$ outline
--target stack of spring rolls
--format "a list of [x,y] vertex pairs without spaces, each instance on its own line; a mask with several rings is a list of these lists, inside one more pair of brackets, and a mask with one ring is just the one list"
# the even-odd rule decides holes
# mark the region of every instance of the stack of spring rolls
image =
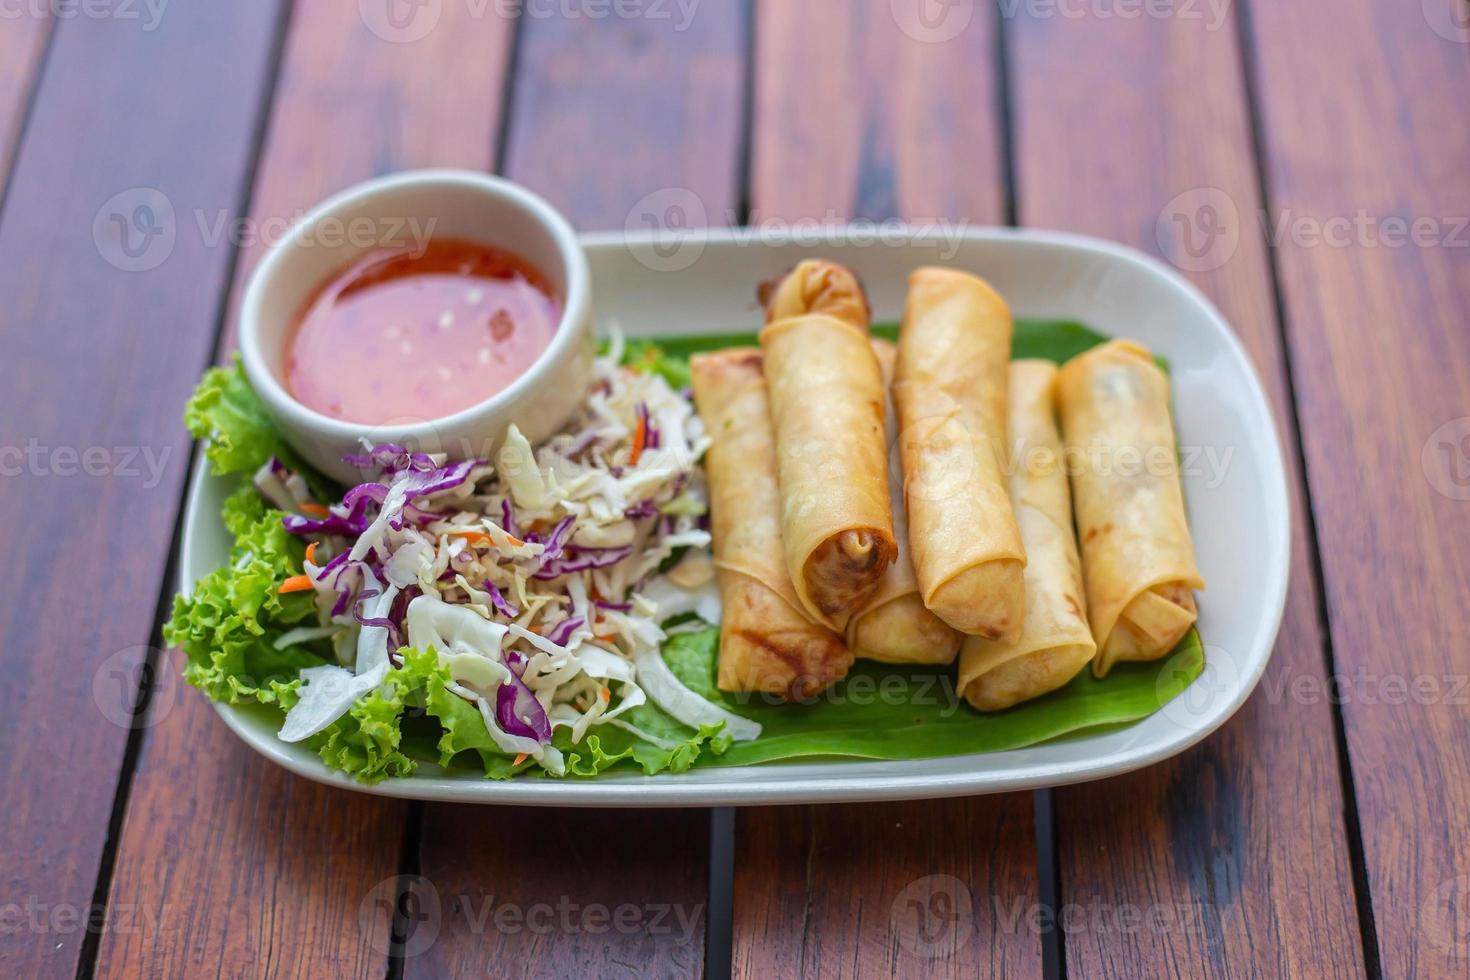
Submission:
[[1197,618],[1193,590],[1201,588],[1178,477],[1167,380],[1144,347],[1113,340],[1058,367],[1044,360],[1011,361],[1012,319],[1007,303],[982,279],[956,270],[923,267],[912,274],[897,348],[870,335],[870,310],[853,273],[833,262],[809,259],[765,291],[766,323],[756,348],[732,348],[691,358],[695,402],[713,441],[707,458],[715,557],[723,606],[717,683],[724,690],[806,698],[845,676],[856,657],[901,664],[958,664],[959,690],[979,710],[999,710],[1055,690],[1090,663],[1100,678],[1117,662],[1157,659],[1172,650]]

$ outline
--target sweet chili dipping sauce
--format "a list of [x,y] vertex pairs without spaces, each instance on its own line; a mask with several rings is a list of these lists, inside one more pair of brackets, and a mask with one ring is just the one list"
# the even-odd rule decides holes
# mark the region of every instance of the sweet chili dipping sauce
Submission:
[[287,388],[301,404],[339,420],[378,425],[395,420],[441,418],[472,406],[502,390],[522,374],[549,345],[561,316],[561,301],[542,274],[519,256],[502,249],[457,239],[431,240],[422,252],[387,250],[372,252],[334,274],[305,305],[287,340],[285,364]]

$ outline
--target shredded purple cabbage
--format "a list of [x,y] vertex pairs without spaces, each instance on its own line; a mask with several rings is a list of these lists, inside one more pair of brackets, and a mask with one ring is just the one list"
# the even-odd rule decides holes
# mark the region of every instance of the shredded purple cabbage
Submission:
[[645,498],[625,509],[624,518],[637,519],[655,516],[659,513],[657,503],[651,498]]
[[551,741],[551,727],[544,709],[537,698],[516,672],[512,669],[511,678],[496,691],[496,719],[502,729],[513,735],[535,739],[544,745]]
[[531,576],[538,580],[549,580],[565,574],[614,565],[631,555],[632,545],[626,545],[617,548],[601,549],[579,549],[575,555],[562,559],[557,559],[545,564]]
[[361,606],[367,598],[376,596],[378,593],[370,590],[362,595],[352,606],[352,616],[361,626],[382,628],[388,631],[388,653],[394,653],[401,645],[401,635],[398,628],[391,615],[380,617],[368,617],[361,614]]
[[395,444],[383,443],[371,447],[366,454],[346,454],[342,458],[347,464],[363,470],[378,468],[385,472],[394,473],[409,469],[428,471],[436,468],[434,461],[426,454],[419,452],[410,452],[404,447]]
[[491,597],[492,603],[496,610],[509,619],[514,619],[519,615],[519,611],[508,602],[494,583],[487,580],[484,584],[486,590]]
[[579,615],[560,620],[546,635],[546,639],[553,643],[565,645],[577,629],[585,625],[585,619]]
[[329,508],[327,517],[315,518],[291,513],[282,518],[283,524],[288,533],[301,536],[316,535],[337,535],[355,537],[363,533],[372,521],[366,509],[374,500],[370,494],[353,494],[362,487],[354,487],[342,504]]
[[545,550],[542,555],[542,559],[559,557],[565,548],[567,536],[575,523],[575,516],[567,515],[557,523],[549,534],[545,543]]
[[598,599],[594,599],[592,603],[595,607],[606,610],[624,613],[632,612],[632,602],[614,602]]

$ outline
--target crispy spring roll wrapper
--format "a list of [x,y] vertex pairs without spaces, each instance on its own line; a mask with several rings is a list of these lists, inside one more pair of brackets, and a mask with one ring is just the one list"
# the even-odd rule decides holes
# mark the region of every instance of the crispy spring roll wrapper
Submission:
[[762,285],[759,294],[768,323],[809,313],[826,313],[851,324],[866,332],[869,328],[870,312],[865,293],[855,274],[841,264],[821,259],[808,259],[799,263],[778,281]]
[[789,574],[803,608],[817,621],[842,634],[852,614],[864,606],[898,554],[889,499],[883,420],[884,391],[878,362],[866,331],[827,314],[808,314],[779,320],[766,326],[760,334],[777,453],[781,510],[781,535]]
[[1054,410],[1055,365],[1046,360],[1012,361],[1008,377],[1008,487],[1027,558],[1024,577],[1026,599],[1024,624],[1019,640],[1009,643],[972,636],[966,638],[961,652],[958,681],[961,692],[974,707],[983,711],[1000,710],[1059,688],[1077,675],[1094,656],[1096,648],[1083,603],[1084,586],[1072,523],[1072,509]]
[[1099,646],[1093,673],[1104,677],[1116,662],[1154,660],[1172,651],[1198,617],[1192,589],[1203,589],[1184,508],[1169,401],[1170,383],[1146,349],[1130,341],[1113,340],[1072,359],[1060,370],[1058,403],[1071,481],[1092,632]]
[[[924,606],[909,553],[907,526],[904,503],[902,469],[896,452],[897,428],[896,411],[890,396],[885,403],[885,437],[891,449],[888,459],[889,487],[898,555],[886,571],[877,590],[865,606],[849,621],[846,637],[848,645],[856,657],[891,663],[946,664],[952,662],[959,647],[961,635]],[[880,364],[885,390],[891,383],[896,355],[895,347],[885,340],[875,339],[871,342]]]
[[809,696],[846,675],[853,659],[836,634],[810,620],[803,612],[787,571],[780,540],[781,523],[775,448],[759,351],[752,348],[734,348],[691,357],[691,375],[697,407],[713,440],[704,462],[711,496],[711,529],[723,609],[717,682],[721,690],[766,692],[794,698]]
[[1025,599],[1023,576],[1026,557],[997,454],[1005,437],[1005,390],[1013,326],[1008,305],[982,280],[969,274],[941,268],[922,268],[911,274],[899,344],[893,395],[898,408],[910,550],[924,605],[956,630],[1012,643],[1021,637]]

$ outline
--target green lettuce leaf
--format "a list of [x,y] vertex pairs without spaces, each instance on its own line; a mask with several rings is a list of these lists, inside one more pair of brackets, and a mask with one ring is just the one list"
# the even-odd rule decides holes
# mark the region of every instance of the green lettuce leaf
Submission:
[[245,701],[277,703],[278,689],[272,681],[291,682],[301,668],[322,664],[324,656],[296,644],[277,651],[273,641],[288,629],[314,621],[313,592],[279,594],[279,582],[300,570],[305,547],[283,529],[281,512],[268,507],[251,486],[245,486],[226,499],[222,519],[236,538],[228,564],[198,581],[189,597],[177,596],[162,635],[166,642],[181,649],[187,657],[186,679],[214,699],[234,703]]
[[318,499],[331,500],[338,496],[330,482],[305,465],[285,441],[246,377],[237,354],[230,366],[211,368],[206,372],[186,405],[184,421],[189,432],[204,443],[204,451],[212,472],[218,475],[253,474],[273,456],[302,475]]

